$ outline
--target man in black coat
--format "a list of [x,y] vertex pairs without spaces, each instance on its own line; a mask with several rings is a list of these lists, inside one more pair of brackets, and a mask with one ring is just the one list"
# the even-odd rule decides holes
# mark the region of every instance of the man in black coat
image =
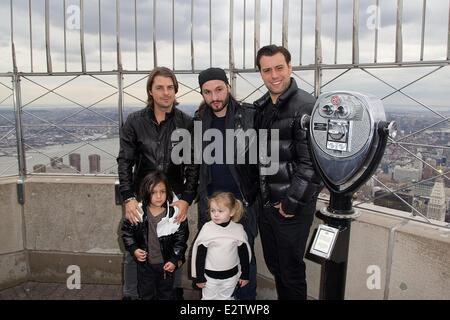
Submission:
[[[209,68],[199,73],[199,84],[202,96],[204,100],[194,118],[195,125],[200,125],[203,139],[207,136],[204,132],[215,133],[221,137],[214,142],[219,144],[211,156],[207,151],[210,142],[203,141],[201,149],[203,157],[199,172],[199,186],[198,190],[199,200],[199,230],[209,219],[207,197],[216,192],[230,192],[234,194],[235,198],[241,200],[244,206],[244,214],[240,221],[247,235],[252,252],[249,274],[249,284],[237,290],[236,298],[240,300],[256,300],[256,264],[253,247],[255,238],[257,234],[257,212],[260,205],[259,196],[256,140],[257,136],[254,127],[255,108],[250,104],[243,105],[234,99],[230,92],[231,88],[224,70],[219,68]],[[208,155],[212,157],[208,162]],[[222,143],[218,143],[219,139]]]
[[[120,148],[118,158],[119,189],[124,204],[125,218],[135,225],[139,221],[138,204],[137,193],[142,179],[150,172],[159,170],[165,173],[172,189],[179,199],[172,204],[180,209],[176,219],[179,223],[185,220],[188,208],[196,196],[196,191],[198,184],[198,166],[193,163],[193,159],[188,163],[173,163],[171,155],[174,145],[171,140],[172,133],[179,128],[192,132],[193,126],[192,118],[177,108],[177,102],[175,96],[178,90],[178,83],[174,73],[170,69],[163,67],[157,67],[150,73],[147,83],[148,104],[146,108],[130,114],[122,128],[120,138]],[[133,258],[129,253],[125,251],[124,274],[124,285],[123,292],[124,298],[138,298],[136,264]],[[182,298],[181,279],[181,268],[175,274],[174,286],[180,287],[177,291],[179,298]]]
[[[266,163],[260,163],[260,177],[261,191],[264,208],[259,217],[259,228],[265,261],[269,270],[274,276],[279,299],[306,299],[307,293],[305,266],[303,259],[308,236],[315,212],[317,197],[323,186],[318,174],[314,170],[307,143],[306,132],[302,131],[300,125],[300,119],[305,114],[311,114],[316,99],[308,93],[298,88],[296,82],[291,76],[292,72],[291,59],[289,51],[283,47],[270,45],[261,48],[257,54],[256,63],[268,92],[254,103],[257,114],[256,125],[258,129],[265,129],[269,131],[267,145],[268,149],[275,144],[278,149],[278,158],[273,161],[279,166],[275,173],[267,173]],[[271,152],[272,156],[277,153]]]

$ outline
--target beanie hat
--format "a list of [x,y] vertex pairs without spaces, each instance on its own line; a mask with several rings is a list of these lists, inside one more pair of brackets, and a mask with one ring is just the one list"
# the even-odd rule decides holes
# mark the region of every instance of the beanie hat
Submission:
[[204,70],[199,74],[198,78],[200,89],[201,89],[203,84],[208,81],[213,80],[221,80],[225,82],[227,84],[229,84],[227,77],[224,70],[220,68],[209,68]]

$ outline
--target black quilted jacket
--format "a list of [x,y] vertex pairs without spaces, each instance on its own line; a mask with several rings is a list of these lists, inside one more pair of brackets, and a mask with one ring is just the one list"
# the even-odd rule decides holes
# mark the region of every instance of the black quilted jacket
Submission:
[[[311,114],[316,99],[305,91],[298,88],[295,80],[291,78],[290,86],[278,99],[276,104],[272,105],[269,93],[254,102],[257,112],[256,124],[259,129],[279,129],[279,171],[272,175],[260,176],[260,185],[264,206],[270,206],[281,202],[283,210],[289,214],[301,215],[314,213],[316,200],[323,184],[312,163],[307,140],[306,132],[301,129],[300,124],[301,117],[305,114]],[[270,150],[270,137],[267,148]]]

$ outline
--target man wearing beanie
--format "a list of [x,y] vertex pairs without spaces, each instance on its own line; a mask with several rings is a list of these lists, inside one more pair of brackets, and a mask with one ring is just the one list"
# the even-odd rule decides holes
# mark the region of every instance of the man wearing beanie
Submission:
[[[235,141],[227,141],[226,129],[247,131],[254,128],[255,108],[249,104],[240,104],[230,93],[231,88],[224,70],[219,68],[209,68],[199,74],[199,86],[204,100],[195,115],[194,121],[201,121],[202,135],[209,129],[216,129],[221,132],[223,139],[223,159],[212,164],[207,164],[203,161],[200,166],[198,195],[199,199],[198,211],[199,216],[198,227],[199,231],[208,218],[208,210],[207,197],[216,192],[232,192],[235,197],[243,202],[245,212],[240,221],[247,235],[252,252],[249,274],[250,283],[236,291],[236,298],[240,300],[254,300],[256,296],[256,263],[254,255],[254,240],[257,234],[257,223],[256,214],[260,206],[258,182],[258,169],[256,164],[249,164],[249,154],[250,147],[244,149],[246,162],[242,163],[237,161],[238,153]],[[232,162],[226,160],[226,145],[234,147],[234,158]],[[202,154],[209,142],[203,141]]]

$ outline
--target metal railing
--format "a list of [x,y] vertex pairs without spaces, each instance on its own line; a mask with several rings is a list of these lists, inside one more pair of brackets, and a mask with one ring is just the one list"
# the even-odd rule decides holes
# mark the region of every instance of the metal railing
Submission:
[[[432,179],[439,177],[448,182],[447,167],[439,168],[416,156],[410,147],[449,150],[449,145],[417,142],[413,138],[435,127],[441,128],[449,123],[448,110],[440,111],[431,103],[427,103],[407,90],[436,76],[448,79],[450,58],[450,1],[435,2],[424,0],[420,3],[397,0],[394,8],[379,0],[328,1],[324,1],[264,0],[221,1],[203,0],[178,1],[148,0],[121,1],[79,0],[58,2],[46,0],[41,8],[30,0],[25,4],[9,0],[9,7],[4,3],[10,13],[9,29],[1,33],[10,35],[9,45],[1,47],[1,60],[11,62],[0,66],[0,106],[14,113],[13,119],[0,113],[0,143],[15,136],[17,149],[17,174],[24,176],[34,173],[27,166],[27,154],[33,151],[51,160],[53,156],[28,143],[27,131],[30,127],[39,128],[34,131],[35,136],[50,130],[56,130],[81,142],[75,148],[92,147],[113,161],[117,154],[96,145],[105,135],[98,135],[92,141],[83,141],[83,137],[69,129],[77,125],[63,123],[86,111],[105,121],[101,126],[118,131],[125,118],[129,99],[141,106],[145,105],[145,79],[151,69],[158,65],[170,66],[181,79],[177,100],[199,102],[196,73],[209,66],[221,66],[229,72],[233,92],[240,100],[252,102],[265,91],[253,59],[261,46],[272,42],[288,47],[292,54],[293,75],[305,89],[317,96],[330,87],[345,86],[339,83],[349,76],[366,77],[390,90],[380,97],[386,102],[391,98],[401,96],[435,116],[437,120],[420,129],[390,141],[389,149],[399,150],[411,159],[416,159],[435,173]],[[78,109],[53,122],[38,116],[29,109],[48,96],[57,97]],[[89,103],[81,103],[64,92],[67,87],[76,88],[74,81],[96,81],[98,86],[113,90]],[[379,70],[411,70],[411,78],[405,84],[397,85],[387,76],[380,75]],[[413,187],[422,181],[413,181],[394,190],[383,185],[411,208],[411,213],[420,216],[425,215],[397,195],[398,191]],[[114,99],[116,113],[107,117],[96,108],[109,99]],[[24,88],[32,84],[45,92],[23,103]],[[420,42],[413,46],[404,39],[411,26],[419,30]],[[438,34],[446,34],[445,41],[439,43],[429,38]],[[45,82],[60,77],[64,80],[54,87]],[[441,29],[437,32],[433,23],[439,13]],[[386,39],[389,30],[395,45],[390,47]],[[449,93],[444,90],[441,94],[443,100],[449,100]],[[417,14],[405,23],[405,16],[410,17],[410,11]],[[98,173],[109,174],[111,166]],[[33,119],[34,123],[24,123],[24,118]],[[131,91],[138,84],[141,90]],[[72,150],[57,155],[65,156]],[[378,179],[377,184],[382,186],[383,182]],[[9,170],[2,169],[0,175]]]

